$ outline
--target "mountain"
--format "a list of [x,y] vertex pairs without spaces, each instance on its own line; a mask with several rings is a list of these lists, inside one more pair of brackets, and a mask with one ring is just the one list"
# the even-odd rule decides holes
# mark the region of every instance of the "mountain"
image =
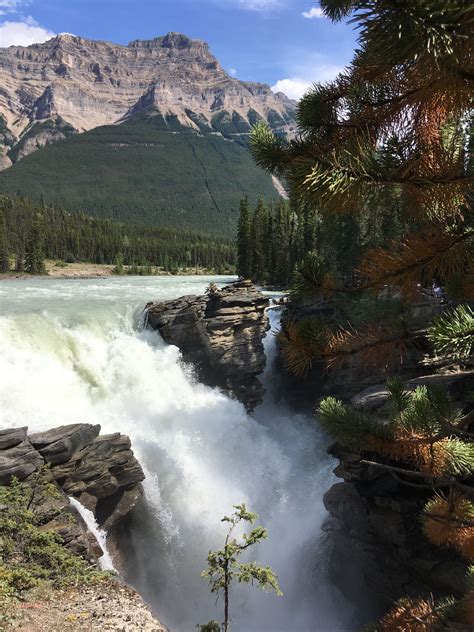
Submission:
[[15,193],[61,203],[72,209],[128,221],[188,226],[202,229],[204,220],[210,229],[231,232],[235,229],[237,200],[244,195],[278,196],[272,180],[253,164],[245,145],[251,126],[259,120],[266,120],[278,134],[291,135],[294,129],[294,103],[281,93],[274,94],[267,85],[240,81],[226,73],[204,42],[174,33],[151,40],[137,40],[125,46],[68,35],[60,35],[42,44],[0,49],[0,169],[0,190],[10,194]]

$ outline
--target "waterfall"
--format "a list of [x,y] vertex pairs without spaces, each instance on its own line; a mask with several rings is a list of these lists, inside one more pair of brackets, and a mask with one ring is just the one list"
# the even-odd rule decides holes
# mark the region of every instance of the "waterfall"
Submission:
[[93,512],[82,505],[78,500],[73,497],[69,497],[70,503],[78,512],[86,524],[88,530],[95,538],[99,544],[104,554],[98,560],[100,569],[104,571],[115,571],[112,559],[108,551],[106,539],[107,539],[107,535],[104,530],[100,529],[95,519]]
[[[77,422],[101,423],[103,433],[120,432],[129,435],[135,452],[144,469],[146,501],[137,512],[129,540],[127,576],[174,632],[191,632],[197,623],[222,619],[222,604],[212,595],[199,573],[205,568],[208,551],[221,547],[226,528],[219,520],[241,501],[260,514],[260,523],[269,529],[269,539],[252,552],[252,559],[274,566],[285,596],[281,598],[244,586],[233,589],[231,608],[235,632],[316,632],[352,631],[352,610],[326,576],[320,532],[326,514],[321,497],[334,481],[332,459],[326,454],[327,442],[312,419],[291,412],[272,390],[253,416],[247,415],[242,405],[216,389],[199,384],[190,368],[183,364],[178,349],[165,344],[156,333],[137,327],[142,308],[149,300],[203,292],[211,279],[168,277],[65,282],[52,280],[0,281],[0,427],[29,425],[31,432]],[[267,355],[274,354],[275,336],[267,335]],[[271,383],[271,362],[262,380]]]

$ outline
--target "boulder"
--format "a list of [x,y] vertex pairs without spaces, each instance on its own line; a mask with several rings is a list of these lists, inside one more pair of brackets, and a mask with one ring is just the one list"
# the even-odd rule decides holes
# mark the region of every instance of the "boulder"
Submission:
[[0,430],[0,450],[3,450],[7,448],[13,447],[21,443],[26,439],[27,435],[27,427],[21,427],[12,429]]
[[35,449],[29,441],[26,439],[20,443],[12,447],[8,447],[0,450],[0,485],[9,484],[14,477],[21,481],[25,479],[39,468],[44,463],[44,459]]
[[[91,561],[96,561],[100,546],[88,532],[83,519],[69,501],[69,496],[75,496],[86,507],[92,510],[97,520],[108,529],[117,527],[144,495],[141,483],[144,479],[144,473],[132,451],[130,439],[119,433],[99,436],[100,426],[88,424],[72,424],[47,431],[28,435],[26,427],[0,430],[0,485],[8,485],[14,477],[31,488],[31,509],[37,514],[44,529],[56,531],[69,549]],[[50,465],[50,469],[40,470],[44,464]],[[51,485],[57,489],[51,494]]]
[[[51,470],[54,477],[68,494],[80,497],[85,494],[88,507],[97,505],[97,500],[113,496],[120,490],[138,489],[137,484],[144,480],[143,470],[132,452],[130,439],[119,433],[108,435],[98,436],[92,443],[75,453],[71,459],[65,463],[53,466]],[[124,512],[121,508],[120,513]]]
[[48,464],[58,464],[63,463],[69,460],[75,452],[90,444],[98,435],[100,431],[100,425],[82,424],[74,424],[66,426],[62,426],[45,432],[32,434],[29,438],[31,443],[40,453]]
[[255,408],[263,399],[264,389],[257,377],[263,372],[266,360],[262,341],[269,326],[266,311],[269,301],[250,281],[240,281],[219,289],[213,288],[208,294],[200,296],[191,295],[170,301],[148,304],[146,318],[147,326],[159,332],[167,343],[175,345],[181,350],[184,360],[194,365],[202,381],[212,386],[218,386],[244,403],[248,410]]
[[[404,383],[406,389],[411,391],[422,385],[429,386],[440,386],[446,389],[454,401],[467,399],[468,394],[474,387],[474,370],[469,371],[458,371],[427,375],[422,376],[407,380]],[[383,408],[388,399],[389,395],[385,384],[379,384],[374,386],[367,388],[353,396],[351,400],[352,405],[367,411],[374,411]]]

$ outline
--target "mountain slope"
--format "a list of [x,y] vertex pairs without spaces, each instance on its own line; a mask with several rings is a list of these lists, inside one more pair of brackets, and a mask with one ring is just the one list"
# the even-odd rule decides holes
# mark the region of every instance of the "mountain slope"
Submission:
[[247,150],[247,138],[253,124],[265,119],[278,134],[291,135],[294,129],[293,102],[281,93],[275,95],[267,85],[239,81],[226,73],[204,42],[176,33],[147,41],[138,40],[124,46],[67,35],[60,35],[43,44],[0,50],[0,191],[62,204],[71,211],[85,211],[92,215],[148,224],[186,227],[230,234],[235,232],[237,208],[241,196],[278,197],[270,177],[255,166]]
[[179,123],[176,117],[164,117],[155,110],[137,116],[119,125],[100,127],[48,146],[24,158],[11,168],[0,173],[0,190],[10,195],[23,195],[34,200],[59,203],[71,210],[82,210],[95,216],[151,225],[188,228],[229,235],[234,234],[237,224],[239,199],[246,194],[253,199],[259,194],[265,197],[278,198],[270,177],[255,166],[248,151],[237,143],[225,139],[211,130],[203,127],[200,133]]

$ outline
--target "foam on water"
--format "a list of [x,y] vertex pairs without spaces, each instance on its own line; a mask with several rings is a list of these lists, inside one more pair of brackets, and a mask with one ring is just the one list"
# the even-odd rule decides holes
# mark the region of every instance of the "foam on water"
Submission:
[[[173,632],[191,632],[196,624],[221,618],[221,608],[200,577],[209,550],[220,546],[225,529],[219,519],[241,501],[261,514],[261,521],[270,531],[269,539],[255,552],[256,558],[272,565],[280,577],[284,598],[261,594],[247,587],[235,591],[232,604],[236,631],[247,632],[298,632],[350,630],[350,609],[325,576],[320,529],[326,514],[321,497],[333,481],[332,462],[326,453],[326,442],[311,420],[291,412],[271,394],[253,417],[249,417],[241,404],[197,382],[176,348],[165,344],[155,332],[138,330],[141,308],[150,300],[203,292],[210,278],[183,277],[179,278],[117,279],[86,281],[0,281],[0,427],[27,425],[34,431],[77,422],[101,423],[102,432],[123,432],[131,437],[134,449],[146,473],[145,490],[149,508],[143,507],[133,530],[133,567],[129,578],[141,589]],[[274,338],[267,337],[268,356],[274,353]],[[271,386],[271,366],[263,377]]]

